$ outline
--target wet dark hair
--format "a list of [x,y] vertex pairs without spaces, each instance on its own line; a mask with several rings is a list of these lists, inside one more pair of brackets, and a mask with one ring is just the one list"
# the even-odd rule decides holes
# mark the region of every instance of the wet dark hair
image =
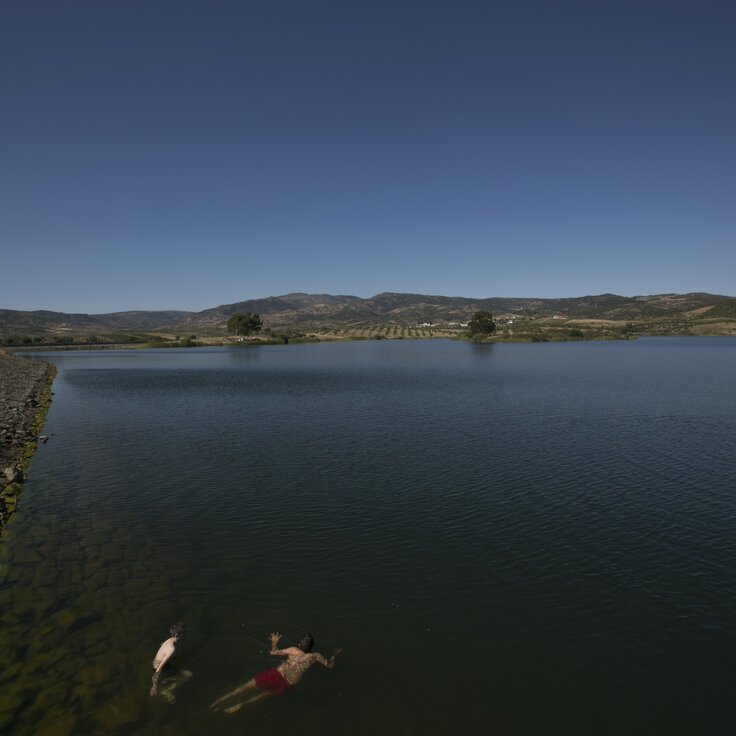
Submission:
[[310,652],[314,645],[314,640],[311,634],[307,633],[299,642],[298,646],[302,651],[306,653]]
[[173,638],[175,636],[180,638],[184,632],[185,626],[184,622],[180,621],[171,625],[170,630],[170,634]]

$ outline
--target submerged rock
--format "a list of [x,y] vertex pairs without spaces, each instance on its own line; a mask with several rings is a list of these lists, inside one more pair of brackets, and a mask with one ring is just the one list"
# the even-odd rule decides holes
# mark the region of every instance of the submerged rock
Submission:
[[9,715],[15,718],[25,708],[35,695],[36,689],[27,682],[22,679],[11,682],[5,684],[0,692],[0,715],[7,717]]
[[59,713],[51,713],[42,721],[37,725],[35,733],[39,736],[71,736],[76,733],[78,720],[75,714],[61,712]]
[[19,639],[14,641],[6,640],[3,643],[2,649],[0,652],[0,666],[4,675],[6,670],[9,670],[19,664],[22,665],[25,659],[26,648],[19,643],[26,639]]
[[17,565],[32,566],[38,565],[43,561],[43,557],[35,550],[28,547],[20,546],[14,550],[13,559],[13,563]]
[[14,681],[23,667],[23,662],[17,662],[11,665],[0,669],[0,685],[5,682],[9,682]]
[[8,734],[10,731],[10,727],[15,719],[15,711],[8,711],[4,713],[0,711],[0,733],[5,733],[7,728]]
[[24,703],[24,699],[17,694],[10,693],[4,692],[6,693],[0,693],[0,714],[19,709]]
[[26,586],[16,585],[13,589],[13,610],[16,616],[22,619],[30,614],[35,614],[37,601],[37,597],[34,591],[30,587]]
[[[85,586],[88,591],[93,594],[97,592],[99,589],[107,587],[109,579],[109,575],[106,569],[100,569],[99,565],[96,565],[94,570],[90,577],[85,582]],[[85,566],[85,573],[87,572],[87,568]]]
[[40,588],[54,588],[57,582],[58,572],[56,566],[52,564],[45,563],[36,567],[33,578],[33,587],[37,589]]
[[78,672],[75,679],[85,685],[92,686],[96,686],[108,681],[112,677],[112,673],[109,667],[101,663],[94,663],[86,666]]
[[101,619],[99,619],[92,623],[84,629],[84,645],[86,649],[109,641],[110,635],[104,623]]
[[92,706],[96,698],[96,690],[86,684],[80,683],[75,686],[72,691],[72,696],[74,700],[79,702],[83,710],[86,711]]
[[34,704],[45,711],[55,706],[60,706],[66,703],[70,698],[70,692],[68,688],[64,683],[58,685],[54,685],[49,688],[42,690],[37,697]]
[[140,703],[131,697],[119,696],[104,704],[95,711],[93,718],[96,724],[107,732],[135,722],[137,721],[140,715]]
[[55,650],[65,644],[66,633],[60,627],[47,625],[38,631],[34,633],[31,641],[28,647],[28,654],[29,658],[35,657]]

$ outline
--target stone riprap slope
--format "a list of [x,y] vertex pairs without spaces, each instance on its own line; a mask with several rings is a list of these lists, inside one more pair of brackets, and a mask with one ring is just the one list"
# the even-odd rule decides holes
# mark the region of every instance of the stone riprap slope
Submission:
[[54,367],[43,361],[16,356],[0,351],[0,531],[14,511],[26,470],[34,450],[49,400],[49,388],[56,371]]

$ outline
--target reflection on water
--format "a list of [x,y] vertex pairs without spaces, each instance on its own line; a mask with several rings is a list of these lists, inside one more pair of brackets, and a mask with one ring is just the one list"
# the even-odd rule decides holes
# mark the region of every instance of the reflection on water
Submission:
[[[730,682],[736,553],[733,437],[736,421],[736,344],[726,339],[652,339],[633,342],[479,346],[448,342],[372,342],[224,349],[51,354],[59,369],[46,430],[52,440],[39,448],[19,510],[0,549],[0,732],[16,734],[282,734],[298,725],[302,733],[445,734],[456,728],[503,734],[718,732],[729,722],[726,684]],[[310,629],[321,652],[345,647],[336,670],[312,669],[294,691],[231,716],[209,713],[207,704],[271,664],[267,636],[277,629],[291,642]],[[176,664],[194,673],[171,704],[149,696],[152,658],[174,621],[188,622]]]

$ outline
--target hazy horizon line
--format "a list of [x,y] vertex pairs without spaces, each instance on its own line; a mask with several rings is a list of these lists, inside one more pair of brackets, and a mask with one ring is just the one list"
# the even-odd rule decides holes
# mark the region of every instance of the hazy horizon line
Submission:
[[107,315],[140,312],[176,312],[195,314],[210,310],[250,301],[260,301],[270,299],[280,299],[291,296],[323,296],[352,298],[368,301],[387,294],[456,299],[468,299],[478,301],[496,299],[547,300],[579,299],[588,297],[595,298],[605,296],[611,296],[634,299],[670,296],[705,295],[722,298],[736,298],[736,295],[718,294],[705,291],[663,292],[644,294],[625,294],[607,291],[596,294],[588,293],[571,296],[512,296],[504,295],[482,296],[470,296],[459,294],[444,294],[417,292],[382,291],[367,297],[359,296],[355,294],[343,293],[291,291],[278,294],[251,297],[230,302],[225,302],[200,309],[170,307],[156,308],[126,308],[103,310],[77,310],[45,308],[32,308],[0,307],[3,311],[26,312],[48,312],[73,315]]

